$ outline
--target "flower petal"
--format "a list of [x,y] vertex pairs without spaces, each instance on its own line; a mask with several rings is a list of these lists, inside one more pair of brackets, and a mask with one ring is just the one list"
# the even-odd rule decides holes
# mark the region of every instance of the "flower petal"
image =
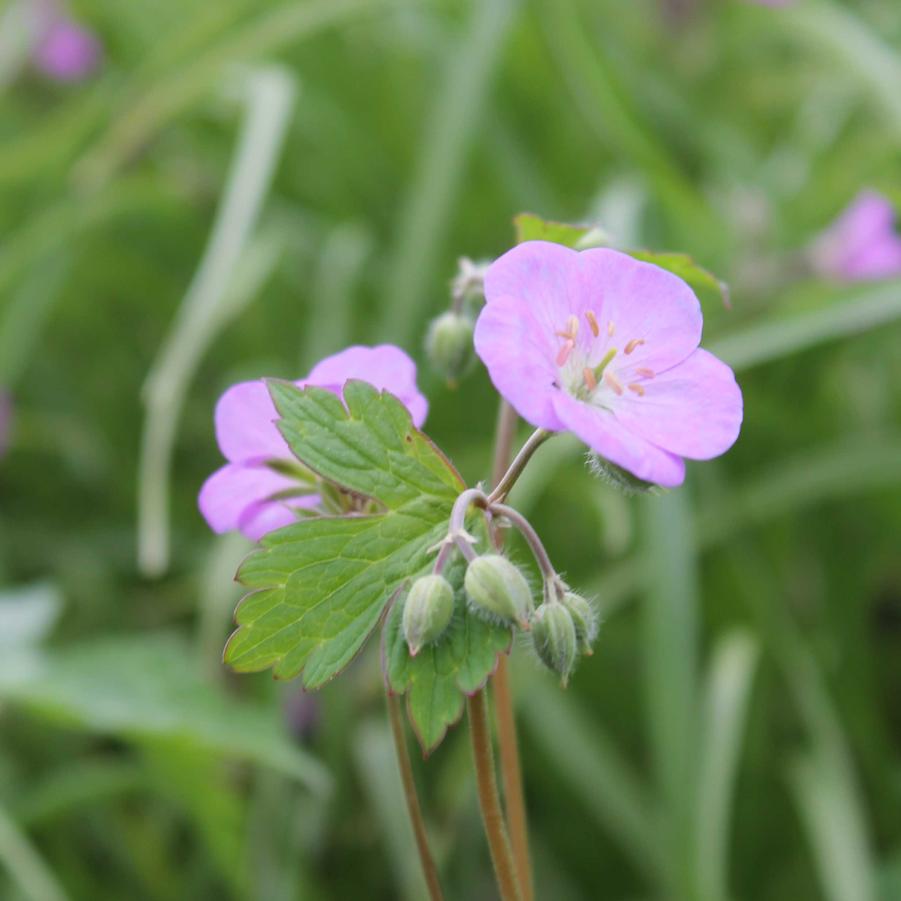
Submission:
[[644,368],[659,372],[680,363],[698,347],[701,339],[703,320],[699,301],[686,282],[662,268],[610,249],[599,248],[583,251],[578,255],[579,269],[578,307],[572,311],[582,322],[580,337],[587,342],[591,340],[589,330],[585,328],[584,316],[591,310],[601,327],[600,346],[595,342],[593,359],[600,359],[610,348],[619,351],[614,364],[620,379],[630,380],[635,369]]
[[258,541],[266,534],[277,529],[296,523],[298,519],[295,509],[316,507],[320,499],[318,495],[309,495],[287,500],[263,500],[250,505],[241,515],[238,522],[238,528],[249,540]]
[[274,423],[278,415],[264,382],[260,380],[235,384],[224,393],[217,404],[215,415],[215,425],[218,444],[226,459],[234,463],[259,462],[266,459],[291,458],[291,453]]
[[352,346],[319,362],[301,384],[313,385],[329,388],[339,393],[348,379],[359,379],[367,382],[380,390],[386,390],[401,400],[410,412],[415,426],[420,427],[426,419],[429,404],[416,386],[416,364],[403,350],[393,345],[380,345],[375,347]]
[[528,241],[514,247],[496,260],[488,267],[484,280],[485,297],[489,305],[505,297],[516,298],[523,307],[528,308],[539,325],[550,327],[551,332],[564,324],[569,313],[573,312],[570,300],[571,288],[577,275],[579,254],[575,251],[558,244],[541,241]]
[[523,418],[536,427],[557,430],[563,428],[553,406],[553,395],[559,392],[555,385],[558,375],[554,360],[555,354],[552,333],[540,327],[532,314],[532,310],[516,297],[504,296],[485,305],[476,323],[474,334],[475,349],[484,364],[495,387]]
[[615,415],[624,427],[656,445],[678,455],[694,459],[709,459],[725,452],[737,439],[742,421],[743,409],[742,394],[731,369],[711,353],[699,348],[685,361],[653,379],[641,382],[643,396],[627,390],[616,402]]
[[[297,488],[296,482],[265,467],[227,464],[212,474],[202,486],[198,500],[200,510],[211,528],[218,534],[240,528],[242,518],[247,510],[279,492]],[[291,498],[289,503],[304,506],[311,506],[306,503],[298,503],[305,498]]]
[[684,481],[685,471],[684,461],[679,457],[660,448],[630,431],[611,412],[591,405],[561,392],[555,395],[554,404],[557,414],[563,425],[604,458],[624,468],[640,479],[667,487],[676,487]]

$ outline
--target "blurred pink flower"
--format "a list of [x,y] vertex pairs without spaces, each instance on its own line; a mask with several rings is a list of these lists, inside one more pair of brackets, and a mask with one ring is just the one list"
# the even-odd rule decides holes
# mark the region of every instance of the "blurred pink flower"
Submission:
[[846,282],[884,279],[901,276],[901,235],[897,230],[898,218],[894,206],[886,197],[872,190],[865,190],[860,192],[829,228],[816,240],[811,250],[811,261],[816,272],[822,276]]
[[[236,529],[255,542],[268,532],[297,521],[297,509],[315,508],[320,497],[279,469],[279,464],[298,465],[275,423],[279,417],[264,382],[260,380],[235,384],[223,394],[216,407],[215,424],[218,444],[228,463],[208,478],[200,491],[199,507],[211,528],[219,534]],[[405,352],[391,344],[374,347],[353,346],[323,360],[314,367],[307,378],[296,383],[299,387],[318,386],[339,394],[348,379],[360,379],[395,395],[408,409],[416,426],[421,426],[427,414],[427,401],[417,388],[415,364]]]
[[38,69],[52,79],[64,82],[74,82],[82,80],[91,74],[99,65],[102,54],[101,44],[95,34],[69,17],[56,2],[50,2],[43,5],[39,35],[33,54],[33,62]]
[[663,269],[609,249],[571,250],[557,244],[535,241],[518,245],[490,265],[485,278],[486,304],[475,327],[475,347],[497,389],[530,424],[552,431],[570,430],[598,454],[643,480],[665,486],[681,485],[685,473],[684,458],[708,459],[723,453],[736,441],[742,419],[742,396],[730,368],[699,346],[703,320],[698,300],[685,282]]

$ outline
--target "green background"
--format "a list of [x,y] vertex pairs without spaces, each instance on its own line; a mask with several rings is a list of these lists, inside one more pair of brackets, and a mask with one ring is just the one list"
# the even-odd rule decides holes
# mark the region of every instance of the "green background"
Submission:
[[[687,252],[732,285],[732,310],[707,297],[705,343],[735,366],[747,404],[741,440],[722,460],[691,466],[687,487],[658,499],[625,499],[592,478],[563,437],[542,448],[512,501],[532,517],[558,567],[602,604],[605,620],[597,646],[564,693],[518,648],[514,672],[540,899],[899,899],[901,885],[901,282],[831,286],[806,272],[803,249],[862,187],[901,192],[901,7],[892,0],[803,0],[783,10],[732,0],[303,0],[83,0],[72,9],[104,42],[103,68],[81,85],[55,85],[27,67],[0,76],[0,381],[15,397],[13,446],[0,464],[0,882],[2,899],[411,899],[423,896],[387,731],[376,647],[317,695],[219,665],[238,591],[231,578],[248,547],[241,538],[212,536],[195,508],[198,487],[220,461],[211,425],[215,399],[234,380],[265,375],[297,379],[319,358],[351,342],[395,341],[417,357],[432,406],[426,429],[473,483],[489,470],[496,399],[481,368],[451,392],[421,359],[424,327],[445,307],[458,256],[491,259],[513,243],[512,215],[526,209],[559,220],[598,221],[624,245]],[[417,772],[449,898],[495,897],[462,727]]]

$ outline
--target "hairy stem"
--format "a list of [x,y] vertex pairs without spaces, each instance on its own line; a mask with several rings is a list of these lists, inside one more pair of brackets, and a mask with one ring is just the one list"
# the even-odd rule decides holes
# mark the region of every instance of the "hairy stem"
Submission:
[[509,467],[500,479],[488,498],[488,505],[503,501],[525,468],[531,458],[539,446],[550,437],[551,433],[542,429],[537,429],[524,444]]
[[437,870],[429,847],[426,829],[414,780],[411,762],[406,741],[401,703],[397,696],[389,695],[387,699],[390,723],[409,816],[429,894],[430,901],[444,901]]
[[514,527],[518,529],[531,549],[540,569],[545,582],[553,586],[558,581],[558,577],[545,548],[536,531],[525,517],[513,508],[502,504],[496,504],[489,508],[489,511],[508,520]]
[[[533,901],[533,886],[528,835],[528,823],[523,788],[520,758],[508,659],[507,655],[501,655],[492,682],[500,757],[500,768],[510,839],[524,901]],[[518,418],[511,405],[501,399],[498,416],[491,484],[495,487],[500,485],[509,466]],[[499,551],[503,543],[503,532],[495,528],[491,530],[495,546]]]
[[500,760],[500,768],[511,843],[524,901],[532,901],[533,891],[528,834],[528,823],[523,791],[521,769],[508,660],[507,656],[502,654],[492,681]]
[[523,901],[515,863],[501,805],[496,782],[490,728],[485,693],[483,689],[467,699],[471,742],[476,773],[480,808],[499,890],[502,901]]

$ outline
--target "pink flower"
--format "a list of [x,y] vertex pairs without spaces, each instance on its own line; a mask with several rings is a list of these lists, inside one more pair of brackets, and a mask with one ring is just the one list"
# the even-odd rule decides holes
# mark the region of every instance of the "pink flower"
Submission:
[[100,43],[94,34],[70,18],[54,3],[48,3],[42,15],[43,22],[40,36],[33,52],[33,62],[44,74],[57,81],[72,82],[83,80],[98,67],[102,53]]
[[872,190],[865,190],[860,192],[840,216],[816,241],[810,254],[814,270],[822,276],[846,282],[884,279],[901,275],[901,235],[897,230],[897,214],[892,204],[886,197]]
[[[297,510],[315,508],[320,501],[314,485],[301,483],[284,472],[299,465],[275,425],[278,415],[264,382],[260,380],[236,384],[228,389],[219,400],[215,414],[216,435],[220,450],[229,462],[207,479],[200,492],[199,507],[211,528],[218,533],[238,529],[254,542],[268,532],[297,521]],[[318,363],[307,378],[296,383],[299,387],[320,386],[339,394],[348,379],[361,379],[398,397],[410,412],[415,426],[420,427],[427,415],[427,402],[417,388],[415,364],[403,351],[392,345],[372,347],[353,346]]]
[[742,395],[728,366],[698,346],[703,326],[699,302],[687,283],[663,269],[609,249],[571,250],[556,244],[536,241],[520,244],[491,264],[485,279],[486,304],[475,327],[475,347],[497,389],[530,424],[552,431],[570,430],[598,454],[643,480],[672,487],[684,481],[684,458],[709,459],[726,451],[737,439],[742,418]]

